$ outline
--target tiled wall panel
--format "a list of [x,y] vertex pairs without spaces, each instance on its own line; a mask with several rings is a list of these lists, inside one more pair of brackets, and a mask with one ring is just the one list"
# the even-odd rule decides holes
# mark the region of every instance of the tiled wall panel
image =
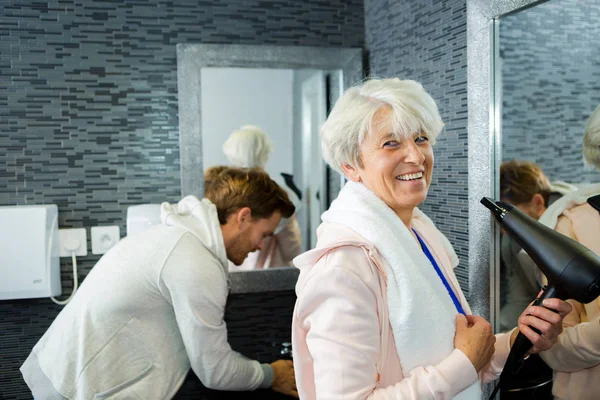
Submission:
[[434,148],[435,166],[432,182],[427,199],[421,209],[431,217],[439,228],[450,240],[461,260],[456,273],[465,294],[468,290],[468,185],[467,106],[466,0],[365,0],[366,38],[372,76],[418,80],[437,102],[445,127]]
[[573,183],[588,182],[600,182],[600,172],[584,166],[581,151],[582,139],[586,121],[590,114],[600,103],[600,24],[600,4],[596,2],[583,2],[576,0],[562,0],[547,2],[500,20],[500,48],[502,60],[502,75],[503,89],[502,110],[503,120],[502,129],[503,159],[519,159],[528,160],[539,164],[551,180],[562,180]]

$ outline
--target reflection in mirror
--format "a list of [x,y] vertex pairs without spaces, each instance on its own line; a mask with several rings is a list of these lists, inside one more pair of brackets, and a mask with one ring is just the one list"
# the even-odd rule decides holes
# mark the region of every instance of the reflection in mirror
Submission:
[[[594,169],[584,166],[581,148],[586,119],[600,102],[600,27],[597,22],[600,17],[600,4],[575,0],[557,0],[543,3],[500,19],[499,26],[499,59],[501,86],[501,104],[502,160],[505,164],[501,174],[501,197],[517,205],[537,220],[549,205],[563,194],[583,185],[600,182],[600,174]],[[523,309],[537,294],[533,272],[514,267],[519,262],[502,257],[505,264],[501,274],[501,295],[504,301],[521,303]],[[502,255],[513,259],[517,245],[502,238]],[[501,319],[506,327],[513,327],[519,314],[515,311],[510,316],[501,312]],[[527,161],[531,163],[507,163],[511,160]],[[530,282],[519,286],[513,281]]]
[[[342,180],[340,175],[326,167],[320,155],[319,127],[325,119],[327,109],[334,103],[344,89],[360,81],[363,77],[362,63],[363,51],[357,48],[335,48],[300,46],[196,44],[177,44],[178,101],[181,161],[181,195],[203,196],[203,171],[211,165],[223,164],[226,160],[222,148],[223,143],[233,131],[245,125],[257,126],[268,134],[275,147],[265,168],[274,179],[283,172],[290,175],[301,193],[302,201],[297,217],[302,236],[302,250],[310,248],[316,241],[315,232],[320,216],[340,190]],[[238,272],[231,275],[231,293],[263,292],[277,290],[293,290],[299,272],[294,268],[280,268],[274,268]]]
[[[582,154],[582,140],[587,119],[600,102],[600,27],[597,22],[600,17],[600,3],[572,0],[555,0],[539,3],[534,6],[499,19],[496,40],[495,76],[496,84],[495,107],[501,117],[497,124],[497,134],[501,134],[501,156],[499,162],[500,199],[515,205],[536,220],[546,221],[555,210],[546,211],[556,200],[578,189],[600,182],[600,175],[597,170],[584,165]],[[545,281],[539,270],[522,250],[518,244],[502,233],[498,244],[500,265],[499,332],[514,328],[520,314],[536,296]],[[515,381],[515,389],[521,394],[531,392],[531,398],[552,399],[552,369],[539,358],[532,357],[524,365]],[[554,394],[566,392],[571,396],[578,390],[570,386],[567,375],[555,379]],[[516,392],[504,390],[502,399],[516,398]],[[557,367],[544,358],[553,369]],[[592,312],[598,314],[598,306]],[[577,396],[568,398],[587,398]]]
[[320,151],[319,129],[326,117],[331,80],[340,77],[339,71],[250,68],[201,68],[201,91],[203,160],[205,169],[219,165],[231,165],[243,167],[263,167],[268,174],[286,190],[297,209],[295,216],[282,222],[273,237],[266,240],[261,250],[251,253],[241,266],[230,265],[230,270],[235,271],[290,266],[293,257],[315,245],[316,237],[314,230],[320,222],[320,216],[327,206],[327,183],[324,172],[325,168]]

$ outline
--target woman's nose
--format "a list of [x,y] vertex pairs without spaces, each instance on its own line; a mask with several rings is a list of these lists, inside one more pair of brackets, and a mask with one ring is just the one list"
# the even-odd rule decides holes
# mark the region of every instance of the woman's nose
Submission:
[[405,162],[410,163],[418,164],[422,164],[425,160],[425,156],[422,151],[420,147],[413,141],[407,141],[407,144],[405,148]]

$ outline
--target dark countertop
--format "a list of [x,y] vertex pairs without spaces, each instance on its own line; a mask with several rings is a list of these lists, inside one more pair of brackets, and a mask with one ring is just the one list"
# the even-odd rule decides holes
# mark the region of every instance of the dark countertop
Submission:
[[230,294],[251,293],[262,293],[272,291],[278,291],[295,290],[295,286],[299,275],[299,270],[294,267],[280,267],[267,269],[236,272],[231,272],[229,276],[231,287]]
[[208,400],[234,400],[238,399],[251,400],[290,400],[295,398],[286,396],[268,389],[261,389],[256,391],[244,392],[237,392],[225,391],[221,392],[215,391],[211,391],[211,393],[204,393],[199,396],[194,397],[195,399]]
[[234,400],[238,399],[251,400],[291,400],[295,398],[286,396],[269,389],[260,389],[253,391],[238,392],[234,391],[220,391],[208,389],[202,385],[202,384],[193,372],[190,372],[180,389],[173,399],[176,400]]

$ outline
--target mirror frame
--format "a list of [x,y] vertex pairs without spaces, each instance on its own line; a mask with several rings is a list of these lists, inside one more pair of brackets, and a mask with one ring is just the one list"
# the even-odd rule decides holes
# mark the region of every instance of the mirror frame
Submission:
[[[210,67],[225,68],[317,69],[342,72],[343,89],[332,91],[329,101],[334,104],[339,94],[345,89],[363,80],[363,48],[338,48],[266,45],[210,44],[177,44],[177,71],[178,93],[181,196],[194,195],[199,198],[203,197],[202,127],[201,92],[201,69]],[[230,274],[231,293],[248,293],[283,290],[294,290],[299,271],[295,268],[285,267],[253,271],[243,271]]]
[[[495,63],[497,53],[498,19],[548,0],[467,0],[467,86],[468,108],[468,154],[469,260],[469,303],[474,314],[480,315],[492,323],[495,333],[499,324],[499,255],[500,251],[499,238],[499,230],[493,221],[490,212],[479,203],[482,197],[499,198],[499,167],[501,160],[501,111],[497,102],[501,97],[500,79]],[[492,385],[486,384],[483,391],[483,399],[488,398],[491,393]]]
[[485,196],[499,199],[499,179],[498,172],[501,159],[501,108],[497,102],[501,97],[500,78],[496,69],[495,61],[497,53],[498,18],[517,12],[548,0],[496,0],[492,1],[468,0],[467,7],[468,139],[468,157],[469,173],[468,177],[469,209],[469,287],[471,295],[470,303],[474,313],[482,316],[492,322],[495,332],[498,325],[499,297],[499,231],[488,210],[480,204],[480,199]]
[[350,87],[363,79],[362,60],[363,50],[359,48],[336,48],[264,45],[206,44],[177,44],[177,66],[180,150],[181,196],[192,195],[203,198],[202,128],[201,121],[202,115],[200,95],[201,82],[200,73],[201,68],[215,67],[250,68],[339,70],[342,72],[344,88]]

